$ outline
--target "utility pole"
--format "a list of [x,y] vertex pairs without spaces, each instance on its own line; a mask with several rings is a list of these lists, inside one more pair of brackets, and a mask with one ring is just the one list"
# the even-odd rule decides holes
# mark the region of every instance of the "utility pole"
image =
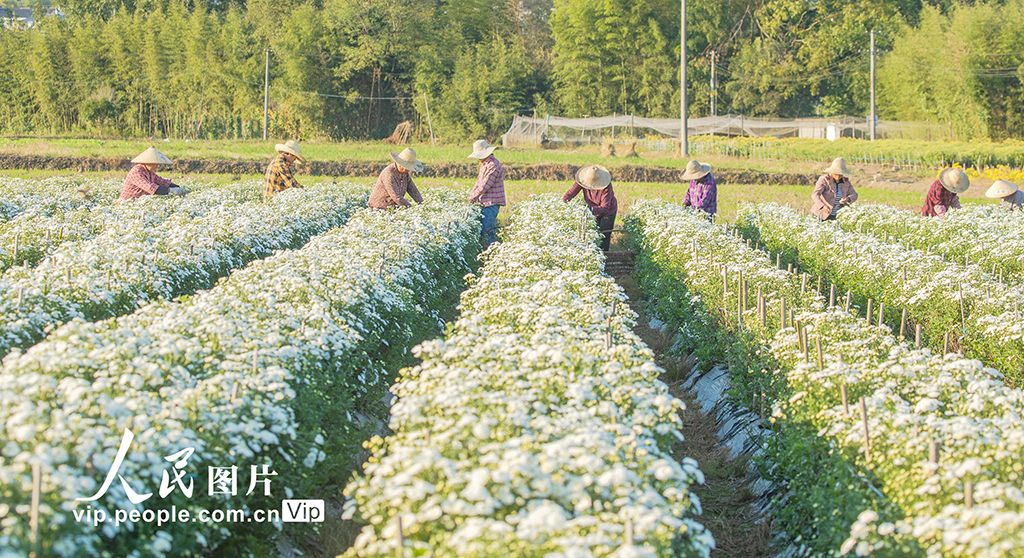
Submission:
[[716,104],[717,98],[716,75],[716,53],[713,49],[711,52],[711,79],[710,83],[711,91],[711,116],[717,116],[717,109]]
[[264,95],[263,127],[263,139],[265,142],[268,138],[268,116],[269,94],[269,50],[265,50],[265,72]]
[[876,101],[875,78],[875,31],[870,31],[870,121],[869,126],[870,134],[870,140],[875,142],[876,136]]
[[681,102],[680,106],[681,118],[681,130],[680,157],[684,158],[689,156],[688,145],[687,101],[687,80],[686,65],[687,61],[686,44],[686,0],[681,0]]

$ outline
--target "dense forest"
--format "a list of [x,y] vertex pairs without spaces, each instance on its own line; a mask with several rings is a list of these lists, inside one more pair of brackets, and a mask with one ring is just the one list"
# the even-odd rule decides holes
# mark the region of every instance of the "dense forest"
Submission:
[[[454,140],[476,136],[495,137],[506,129],[514,113],[574,116],[620,113],[657,117],[678,117],[680,5],[677,0],[297,0],[291,3],[251,0],[61,0],[62,17],[40,17],[31,29],[10,25],[0,31],[0,130],[2,134],[246,138],[261,137],[265,62],[269,61],[270,134],[275,137],[354,139],[386,137],[400,121],[413,120],[417,134],[425,134],[427,111],[439,138]],[[866,116],[869,110],[869,31],[876,31],[879,118],[951,123],[959,138],[1024,139],[1024,0],[977,2],[946,0],[689,0],[687,42],[690,116],[709,115],[713,59],[717,78],[717,112],[761,116]]]

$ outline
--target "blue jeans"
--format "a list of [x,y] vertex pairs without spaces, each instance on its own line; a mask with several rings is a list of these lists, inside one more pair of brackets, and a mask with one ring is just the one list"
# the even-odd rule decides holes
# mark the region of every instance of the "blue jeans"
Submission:
[[497,240],[496,225],[498,214],[501,206],[495,205],[483,207],[481,216],[482,224],[481,236],[483,241],[483,247],[485,248]]

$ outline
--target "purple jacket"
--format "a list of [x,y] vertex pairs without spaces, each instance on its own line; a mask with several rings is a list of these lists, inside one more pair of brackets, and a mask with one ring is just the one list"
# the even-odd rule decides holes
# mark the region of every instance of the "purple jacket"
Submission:
[[614,194],[612,183],[603,189],[597,190],[583,189],[578,183],[574,183],[563,197],[563,202],[570,202],[582,189],[585,201],[595,217],[599,217],[607,215],[615,215],[617,212],[617,200]]
[[684,206],[690,206],[704,211],[709,214],[716,214],[717,210],[717,182],[712,173],[709,173],[700,179],[690,181],[688,190],[683,203]]

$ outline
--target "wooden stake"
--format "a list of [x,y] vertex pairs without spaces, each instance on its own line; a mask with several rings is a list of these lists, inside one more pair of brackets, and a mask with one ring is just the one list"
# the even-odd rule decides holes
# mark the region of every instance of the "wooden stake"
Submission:
[[400,556],[404,556],[404,552],[405,542],[404,533],[401,516],[400,515],[396,517],[397,521],[397,528],[398,536],[399,550]]
[[625,545],[630,547],[634,546],[634,539],[633,524],[631,519],[628,517],[625,521]]
[[30,548],[30,558],[35,558],[41,555],[40,541],[39,536],[40,529],[39,518],[39,514],[41,495],[41,467],[39,463],[33,463],[31,468],[32,472],[32,485],[31,492],[29,524],[30,528],[29,538]]
[[776,267],[779,269],[781,269],[781,252],[776,254]]
[[16,303],[16,309],[20,309],[21,306],[23,301],[24,291],[24,287],[19,287],[18,295]]
[[805,273],[801,274],[801,297],[805,296],[806,291],[807,281],[807,275],[808,274]]
[[840,386],[841,399],[844,411],[844,415],[848,416],[850,414],[849,410],[848,401],[848,389],[845,383]]
[[963,283],[961,282],[959,286],[960,304],[962,327],[965,331],[966,329],[965,306],[964,302],[963,293]]
[[15,266],[18,258],[19,246],[20,234],[16,234],[14,240],[13,253],[12,262],[12,266]]
[[871,461],[869,429],[866,405],[866,401],[863,395],[860,399],[860,409],[865,440],[864,441],[865,458],[869,462]]
[[830,287],[829,308],[831,308],[835,306],[835,300],[836,292],[835,285],[834,283],[830,285]]
[[922,324],[918,323],[915,327],[915,344],[916,348],[920,349],[921,345],[922,335]]
[[878,311],[878,326],[884,326],[884,312],[885,306],[884,301],[880,301]]
[[823,370],[824,366],[823,359],[823,353],[821,343],[821,338],[817,336],[816,341],[817,363],[819,370]]
[[851,309],[852,297],[852,292],[848,291],[846,295],[845,302],[845,310],[848,314],[849,313]]
[[817,294],[820,294],[822,290],[822,277],[819,275],[817,279]]
[[794,272],[793,271],[793,264],[791,263],[789,263],[787,267],[787,271],[790,273]]
[[66,270],[66,281],[69,287],[70,287],[72,282],[71,269],[69,268],[67,269]]
[[258,350],[254,350],[252,357],[252,371],[254,375],[258,374]]
[[866,319],[870,326],[872,321],[873,299],[869,298],[867,302]]
[[931,439],[928,443],[928,448],[929,460],[931,463],[938,464],[939,462],[939,447],[937,442]]
[[787,313],[786,306],[786,302],[785,297],[780,297],[780,312],[781,328],[784,329],[786,328],[787,320],[786,311]]
[[973,481],[966,479],[964,481],[964,500],[966,509],[971,509],[973,506]]
[[899,334],[900,338],[905,338],[906,327],[907,323],[907,309],[903,307],[901,314],[901,321]]
[[944,355],[949,353],[950,337],[950,332],[946,332],[945,335],[944,343],[943,348],[943,353]]

